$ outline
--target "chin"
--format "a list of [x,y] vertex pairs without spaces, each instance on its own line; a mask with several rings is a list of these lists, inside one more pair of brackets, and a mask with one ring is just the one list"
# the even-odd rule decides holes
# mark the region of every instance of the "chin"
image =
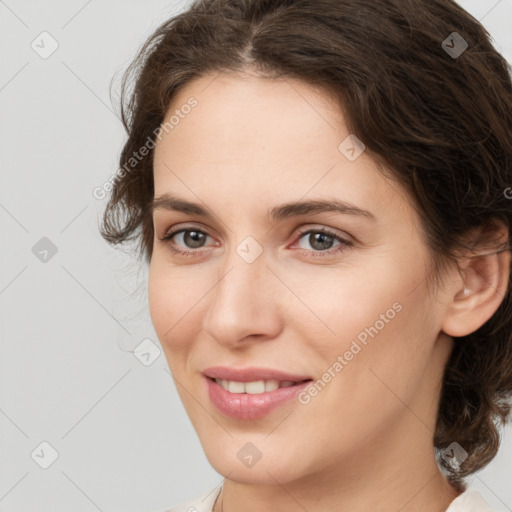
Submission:
[[205,454],[210,464],[214,470],[223,476],[239,483],[252,484],[269,484],[274,485],[278,482],[284,484],[300,478],[301,468],[292,460],[288,459],[281,453],[276,454],[274,448],[272,452],[261,450],[259,459],[250,459],[251,450],[256,457],[256,449],[250,446],[251,441],[232,439],[232,449],[217,445],[213,450],[205,449]]

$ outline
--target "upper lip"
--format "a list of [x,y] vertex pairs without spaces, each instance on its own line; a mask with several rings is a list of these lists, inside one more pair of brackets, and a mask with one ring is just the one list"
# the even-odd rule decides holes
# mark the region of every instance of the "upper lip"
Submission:
[[267,368],[250,367],[246,368],[238,368],[222,366],[216,366],[205,369],[202,373],[208,377],[240,382],[250,382],[264,380],[288,381],[299,382],[306,380],[310,380],[311,376],[292,374],[279,370]]

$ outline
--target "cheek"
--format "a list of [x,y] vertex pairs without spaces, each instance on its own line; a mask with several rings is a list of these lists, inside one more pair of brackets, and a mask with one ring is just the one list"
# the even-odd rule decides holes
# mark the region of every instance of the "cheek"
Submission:
[[333,327],[338,334],[337,346],[332,345],[329,360],[332,364],[340,354],[343,367],[332,390],[332,400],[350,390],[351,401],[343,406],[345,413],[358,414],[362,411],[373,411],[375,418],[388,416],[389,412],[402,406],[396,395],[406,402],[411,400],[421,383],[422,376],[430,360],[436,335],[434,321],[424,283],[418,285],[417,274],[408,276],[404,270],[402,282],[392,279],[384,286],[384,282],[368,289],[366,293],[351,301],[344,296],[340,298],[346,308],[337,314]]
[[311,425],[311,436],[321,436],[318,431],[323,428],[325,436],[336,437],[344,442],[350,439],[354,442],[390,422],[403,408],[402,400],[409,404],[421,383],[422,376],[428,363],[432,346],[428,330],[432,328],[428,306],[426,302],[424,285],[420,285],[411,293],[418,280],[411,272],[408,276],[404,271],[403,280],[385,279],[381,275],[379,282],[372,283],[361,274],[359,278],[369,283],[367,288],[356,287],[353,292],[340,285],[358,281],[355,274],[350,278],[327,281],[312,292],[302,295],[304,302],[313,307],[315,312],[334,332],[333,336],[319,321],[303,322],[295,328],[303,334],[309,345],[304,351],[305,358],[313,362],[319,383],[309,396],[302,397],[306,406],[304,414],[314,411],[317,417],[329,417],[337,424],[336,433],[332,433],[332,423],[317,422]]
[[298,300],[289,294],[284,315],[293,322],[300,322],[300,330],[309,343],[314,343],[316,349],[326,353],[346,350],[351,340],[361,334],[360,339],[364,342],[365,330],[376,323],[379,331],[389,330],[389,325],[394,322],[399,315],[400,303],[403,297],[402,289],[407,288],[407,283],[396,279],[390,274],[384,275],[381,269],[373,268],[366,263],[360,267],[329,269],[312,267],[308,272],[289,270],[287,274],[283,274],[283,281],[293,284],[293,291]]
[[164,275],[161,271],[158,263],[154,255],[150,265],[148,280],[148,298],[150,315],[153,325],[162,345],[164,341],[162,336],[166,328],[168,329],[172,326],[169,322],[169,300],[173,295],[168,293],[169,287],[169,278]]
[[150,314],[153,326],[165,351],[183,337],[176,336],[186,323],[186,313],[188,302],[185,296],[190,286],[184,286],[179,277],[179,272],[168,265],[163,264],[157,256],[151,261],[148,279],[148,297]]
[[150,263],[148,279],[148,300],[151,319],[156,333],[167,356],[171,353],[176,355],[186,350],[190,350],[193,345],[193,341],[198,335],[201,324],[197,316],[204,314],[201,309],[203,305],[202,299],[209,288],[207,277],[204,273],[190,271],[190,267],[185,266],[181,267],[171,265],[159,254]]
[[411,258],[408,265],[395,263],[390,259],[383,262],[367,262],[358,267],[338,269],[313,268],[307,273],[291,273],[283,278],[286,282],[294,282],[294,292],[302,301],[291,299],[287,301],[287,309],[283,314],[295,324],[293,328],[303,337],[314,351],[316,360],[325,361],[326,369],[335,362],[338,356],[346,353],[352,367],[357,359],[367,370],[368,366],[388,367],[391,376],[393,368],[427,356],[429,331],[432,327],[429,302],[426,296],[424,276],[420,258]]

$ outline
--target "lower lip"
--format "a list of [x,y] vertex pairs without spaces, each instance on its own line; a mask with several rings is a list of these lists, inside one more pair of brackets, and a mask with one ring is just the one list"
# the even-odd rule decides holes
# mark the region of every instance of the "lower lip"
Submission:
[[287,387],[279,388],[273,391],[266,392],[259,394],[237,393],[230,393],[212,379],[205,377],[210,399],[220,412],[230,417],[251,420],[260,418],[268,414],[275,409],[291,400],[306,387],[312,382],[310,380],[302,383]]

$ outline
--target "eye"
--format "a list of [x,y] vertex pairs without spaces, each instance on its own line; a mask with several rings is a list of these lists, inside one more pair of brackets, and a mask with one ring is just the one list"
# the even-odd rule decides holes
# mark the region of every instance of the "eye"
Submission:
[[[300,232],[299,235],[299,245],[309,253],[316,256],[333,255],[331,254],[344,251],[349,246],[353,244],[350,241],[345,239],[339,235],[325,228],[319,228],[315,229],[310,229]],[[300,243],[302,239],[314,249],[309,249]],[[336,241],[338,244],[333,246]]]
[[[347,247],[352,245],[352,242],[325,228],[318,228],[300,231],[298,240],[301,249],[314,256],[328,256],[346,250]],[[179,255],[187,257],[196,256],[202,252],[200,249],[205,246],[206,239],[211,237],[206,233],[198,229],[188,228],[184,228],[167,233],[159,239],[162,244],[168,246],[171,251]],[[300,242],[303,238],[313,249],[305,248],[303,243]],[[187,248],[192,250],[185,250],[176,247],[176,245]]]
[[[159,239],[161,243],[166,245],[175,253],[185,256],[192,256],[200,251],[195,250],[203,247],[205,240],[210,236],[203,231],[196,229],[181,229],[166,233],[163,237]],[[189,251],[176,248],[173,244],[174,239],[177,239],[181,246],[186,245],[184,246],[194,250]]]

